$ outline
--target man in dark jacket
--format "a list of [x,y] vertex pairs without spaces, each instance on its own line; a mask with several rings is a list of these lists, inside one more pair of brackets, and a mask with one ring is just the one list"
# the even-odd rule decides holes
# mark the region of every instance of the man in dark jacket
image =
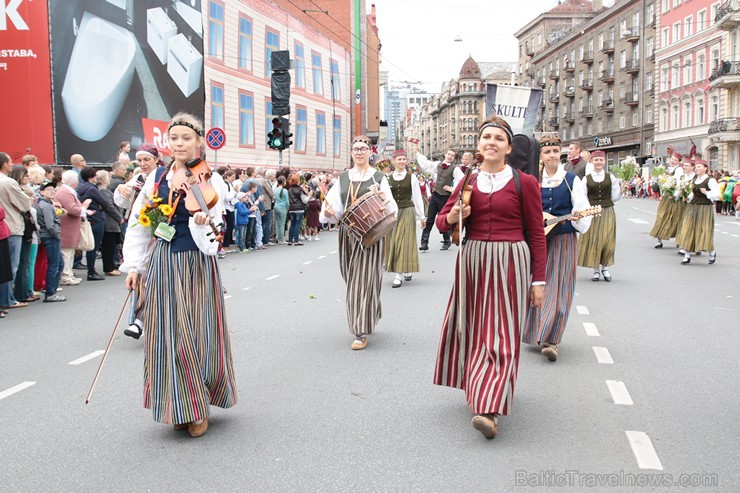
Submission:
[[577,141],[571,141],[568,152],[568,159],[564,167],[565,171],[569,171],[574,173],[581,179],[583,179],[585,175],[586,167],[587,162],[581,158],[582,145]]

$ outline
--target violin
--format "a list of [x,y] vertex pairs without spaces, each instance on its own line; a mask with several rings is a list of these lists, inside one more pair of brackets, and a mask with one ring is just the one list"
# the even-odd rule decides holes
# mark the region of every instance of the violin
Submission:
[[460,207],[460,217],[452,232],[452,237],[451,241],[456,245],[459,245],[460,241],[460,237],[464,228],[467,218],[463,219],[462,216],[462,208],[469,205],[472,195],[473,188],[469,181],[469,179],[472,174],[473,169],[475,168],[483,162],[483,155],[480,153],[476,153],[474,157],[475,162],[470,165],[467,170],[464,178],[463,183],[458,200]]
[[203,212],[208,216],[209,224],[211,231],[208,235],[213,235],[210,241],[221,241],[223,237],[223,233],[215,224],[208,211],[215,206],[219,199],[218,195],[210,182],[211,173],[206,162],[201,158],[195,158],[185,163],[184,168],[180,168],[176,170],[172,178],[172,188],[180,193],[184,195],[184,204],[187,210],[191,213]]

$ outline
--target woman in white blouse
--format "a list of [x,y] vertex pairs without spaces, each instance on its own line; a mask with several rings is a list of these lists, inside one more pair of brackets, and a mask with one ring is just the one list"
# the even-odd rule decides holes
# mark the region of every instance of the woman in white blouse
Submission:
[[614,264],[616,236],[616,217],[614,209],[614,205],[621,197],[619,180],[612,174],[605,170],[606,159],[604,151],[592,151],[593,171],[584,177],[588,200],[591,206],[601,205],[602,209],[601,215],[594,218],[588,231],[580,237],[578,252],[578,266],[593,268],[592,281],[599,281],[601,276],[609,283],[612,279],[607,267]]
[[714,213],[712,209],[712,203],[720,198],[720,192],[719,185],[715,179],[707,174],[708,166],[706,160],[698,159],[694,161],[695,176],[693,180],[693,190],[689,195],[676,240],[685,252],[681,263],[685,265],[691,262],[691,252],[709,252],[708,264],[714,264],[716,260],[716,252],[714,248]]

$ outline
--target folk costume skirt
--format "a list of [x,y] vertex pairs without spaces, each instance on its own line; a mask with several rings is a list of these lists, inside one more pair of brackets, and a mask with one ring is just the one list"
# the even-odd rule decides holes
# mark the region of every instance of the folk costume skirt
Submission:
[[398,219],[390,233],[385,237],[385,268],[386,272],[403,273],[419,272],[419,256],[417,244],[416,229],[416,216],[414,207],[399,208]]
[[151,409],[155,421],[171,424],[182,424],[206,418],[209,414],[209,405],[228,408],[236,404],[237,396],[228,330],[225,318],[223,290],[216,257],[206,256],[200,250],[171,253],[169,243],[158,239],[153,250],[145,283],[147,291],[142,312],[145,331],[144,392],[144,406]]
[[359,239],[349,232],[346,225],[342,224],[339,229],[339,257],[341,274],[346,284],[346,312],[350,332],[356,336],[372,334],[378,321],[382,316],[380,295],[382,284],[384,247],[385,238],[370,247],[364,247]]
[[614,264],[615,247],[616,239],[616,218],[614,207],[605,207],[602,211],[601,215],[593,218],[590,227],[587,232],[580,237],[578,248],[578,266],[596,269],[600,266],[606,267]]
[[661,199],[659,204],[655,223],[650,233],[651,236],[661,240],[667,240],[676,236],[679,224],[680,224],[683,207],[681,202],[674,199],[672,195],[664,195]]
[[544,301],[542,306],[538,308],[528,307],[527,317],[522,336],[522,341],[528,344],[538,345],[542,343],[555,344],[560,344],[569,317],[576,283],[577,236],[575,232],[556,235],[548,243],[548,251],[546,269],[546,283],[544,291]]
[[[462,261],[458,258],[454,283],[444,318],[433,383],[464,390],[469,408],[476,414],[507,414],[512,404],[514,388],[517,376],[520,345],[520,332],[527,310],[530,281],[530,253],[526,242],[492,242],[472,240],[466,242],[462,250]],[[457,318],[460,311],[464,314],[461,327]],[[462,294],[462,307],[459,302],[458,294]],[[463,283],[459,282],[462,267]]]
[[714,231],[715,219],[712,205],[701,205],[688,203],[686,207],[676,241],[681,248],[688,252],[697,252],[701,251],[710,252],[714,250]]

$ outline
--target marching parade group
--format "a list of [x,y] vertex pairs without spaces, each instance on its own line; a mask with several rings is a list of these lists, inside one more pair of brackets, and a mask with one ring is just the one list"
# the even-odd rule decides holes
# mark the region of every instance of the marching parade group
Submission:
[[[510,412],[517,375],[521,342],[537,346],[547,359],[556,362],[574,296],[577,266],[593,269],[591,280],[611,282],[616,240],[615,204],[621,197],[620,180],[607,170],[604,151],[593,151],[588,160],[582,158],[580,144],[570,145],[566,164],[561,163],[562,144],[557,135],[545,135],[539,140],[540,176],[523,173],[508,163],[515,138],[507,121],[492,116],[481,124],[476,154],[465,153],[459,166],[454,149],[447,150],[442,161],[434,162],[413,151],[417,167],[412,169],[407,151],[397,150],[386,173],[371,164],[372,141],[363,134],[353,137],[351,151],[352,166],[336,176],[305,184],[297,174],[276,177],[274,172],[243,179],[232,170],[210,173],[200,154],[203,141],[203,124],[193,115],[181,113],[172,118],[167,133],[173,161],[165,167],[155,147],[145,144],[136,151],[138,173],[114,187],[110,195],[124,213],[115,219],[125,230],[121,265],[107,263],[105,273],[125,272],[125,288],[136,293],[135,322],[126,334],[144,340],[144,405],[152,411],[154,420],[187,430],[193,438],[206,433],[210,406],[231,407],[238,401],[218,258],[236,237],[239,252],[268,246],[272,230],[281,244],[289,221],[288,245],[300,246],[303,233],[316,240],[321,229],[338,227],[339,267],[346,286],[346,312],[352,350],[364,350],[380,319],[383,271],[395,273],[392,288],[399,288],[420,270],[420,253],[428,251],[430,231],[435,225],[443,237],[442,251],[459,244],[455,275],[444,316],[433,381],[438,385],[461,389],[473,414],[472,426],[489,439],[498,435],[498,418]],[[693,253],[707,252],[709,264],[715,263],[713,201],[720,199],[718,181],[708,175],[708,163],[673,152],[661,182],[662,197],[651,235],[657,238],[656,249],[672,237],[681,248],[683,265],[691,263]],[[61,301],[56,288],[63,273],[70,273],[75,246],[80,242],[80,221],[97,197],[80,201],[76,180],[95,181],[95,174],[65,172],[59,185],[50,178],[39,183],[35,218],[47,256],[46,301]],[[22,300],[13,299],[13,287],[24,281],[11,268],[10,242],[23,235],[31,199],[19,188],[25,183],[9,175],[13,168],[7,155],[0,153],[0,268],[0,301],[3,317]],[[60,223],[74,224],[75,234],[66,240],[60,237]],[[88,256],[88,280],[95,280],[94,257]],[[63,284],[72,285],[74,277],[67,276]]]

